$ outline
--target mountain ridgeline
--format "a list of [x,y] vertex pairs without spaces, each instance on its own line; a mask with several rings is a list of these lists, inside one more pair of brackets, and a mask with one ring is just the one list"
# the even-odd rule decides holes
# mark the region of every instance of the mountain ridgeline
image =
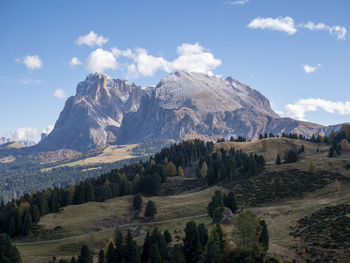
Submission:
[[325,126],[296,120],[289,118],[281,118],[272,110],[269,100],[259,92],[230,77],[226,79],[201,73],[190,73],[183,71],[177,71],[163,78],[155,87],[151,86],[141,87],[124,80],[113,79],[102,73],[89,74],[86,79],[78,84],[76,94],[67,100],[65,106],[58,119],[52,132],[33,149],[39,151],[53,151],[63,149],[71,149],[81,152],[85,152],[95,148],[102,148],[110,144],[126,144],[142,142],[153,138],[178,141],[196,138],[207,140],[216,140],[220,138],[228,138],[232,136],[243,136],[249,139],[256,139],[259,134],[268,133],[280,134],[293,132],[307,136],[318,135],[327,135],[333,130],[337,130],[341,126]]

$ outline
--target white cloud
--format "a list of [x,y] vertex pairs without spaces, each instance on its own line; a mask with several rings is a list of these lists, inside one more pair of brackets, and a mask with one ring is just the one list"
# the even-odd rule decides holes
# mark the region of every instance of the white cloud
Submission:
[[49,125],[47,128],[41,129],[36,128],[32,127],[21,127],[17,128],[14,132],[11,133],[11,136],[14,140],[19,141],[39,141],[42,132],[43,133],[49,133],[52,131],[53,127],[53,125]]
[[305,116],[307,112],[313,112],[321,109],[329,113],[344,115],[350,115],[350,101],[341,102],[341,101],[334,102],[334,101],[325,100],[318,98],[309,98],[307,99],[301,99],[297,101],[293,104],[289,104],[285,106],[285,115],[300,120],[305,120]]
[[41,133],[46,133],[47,134],[51,133],[52,129],[53,131],[54,126],[55,125],[51,124],[46,128],[42,129]]
[[135,64],[131,64],[127,66],[127,70],[126,77],[129,79],[135,79],[139,77],[141,75],[138,72],[137,68]]
[[339,26],[330,26],[323,23],[320,23],[316,24],[310,21],[309,22],[303,25],[302,26],[312,31],[325,30],[329,32],[331,34],[336,36],[337,38],[338,39],[343,40],[347,37],[346,36],[347,31],[345,27]]
[[18,58],[15,59],[15,62],[19,63],[23,63],[27,68],[27,69],[31,70],[40,69],[42,66],[42,62],[39,56],[37,55],[32,55],[34,56],[29,55],[25,57],[24,56],[23,60],[22,60]]
[[303,68],[306,73],[312,73],[316,71],[317,70],[323,66],[320,64],[316,65],[318,66],[303,65]]
[[227,1],[223,2],[224,4],[233,5],[244,5],[250,1],[248,0],[239,0],[235,1]]
[[67,98],[67,96],[64,90],[62,89],[57,89],[55,90],[53,95],[58,98],[63,99]]
[[112,52],[107,51],[100,48],[99,48],[94,51],[90,53],[89,57],[87,58],[86,65],[87,70],[93,72],[102,72],[107,69],[116,69],[117,67],[117,62],[115,57]]
[[140,76],[152,76],[159,70],[170,72],[177,70],[185,70],[191,72],[213,73],[211,71],[221,64],[221,60],[215,58],[214,55],[197,43],[193,44],[185,43],[177,47],[177,52],[179,56],[174,61],[168,61],[162,57],[159,57],[148,54],[147,50],[142,48],[135,48],[133,51],[129,49],[123,50],[116,48],[112,48],[112,53],[117,57],[123,56],[133,60],[133,63],[127,66],[127,76],[130,77],[136,78]]
[[108,42],[108,39],[104,37],[101,35],[97,35],[94,31],[90,31],[90,33],[86,35],[82,36],[79,37],[75,42],[76,45],[82,45],[84,44],[89,46],[92,47],[96,46],[96,45],[100,47],[104,44]]
[[291,35],[295,34],[298,30],[305,28],[314,31],[324,30],[337,37],[337,39],[344,40],[346,37],[347,29],[344,27],[336,25],[335,26],[331,26],[321,23],[316,24],[310,21],[305,24],[301,23],[296,25],[293,18],[288,16],[284,17],[270,18],[272,17],[264,18],[256,18],[249,23],[248,26],[249,28],[258,29],[265,29],[281,31],[285,32]]
[[112,53],[117,57],[121,56],[130,57],[133,55],[132,50],[128,48],[129,49],[123,50],[121,50],[115,47],[112,48]]
[[19,141],[23,140],[28,141],[33,140],[41,134],[37,128],[29,127],[18,127],[12,134],[12,138],[17,141]]
[[173,70],[185,70],[191,72],[197,72],[208,73],[212,70],[221,65],[221,60],[215,58],[213,54],[205,49],[197,43],[195,44],[187,44],[185,43],[177,48],[177,52],[180,56],[172,62],[172,66]]
[[145,76],[153,76],[158,70],[162,70],[168,72],[171,70],[170,66],[171,66],[169,62],[168,62],[162,57],[156,57],[152,55],[149,55],[146,49],[140,48],[135,48],[134,52],[130,56],[134,61],[136,63],[137,71],[140,75]]
[[258,29],[265,29],[281,31],[285,32],[291,35],[295,34],[297,31],[294,21],[291,17],[287,16],[288,17],[267,18],[256,18],[249,23],[248,26],[249,28]]
[[83,64],[82,63],[77,57],[73,57],[69,63],[72,68],[76,66]]

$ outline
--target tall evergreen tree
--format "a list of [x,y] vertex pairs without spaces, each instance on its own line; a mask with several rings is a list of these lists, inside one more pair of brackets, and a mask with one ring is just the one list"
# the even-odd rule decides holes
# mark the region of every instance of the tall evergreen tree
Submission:
[[147,203],[145,210],[145,214],[144,214],[146,218],[148,218],[153,219],[157,212],[157,209],[155,204],[154,201],[150,200]]
[[83,245],[81,249],[80,254],[78,257],[78,263],[93,263],[93,258],[91,253],[87,245]]
[[136,210],[140,210],[142,207],[142,196],[139,194],[138,194],[134,197],[133,202],[133,209]]
[[[110,242],[107,250],[106,257],[106,262],[108,263],[112,263],[116,262],[115,257],[115,252],[114,247],[112,242]],[[121,260],[120,261],[121,263]]]
[[149,256],[149,261],[147,262],[152,263],[161,263],[163,262],[161,257],[160,254],[158,246],[155,244],[154,243],[151,247],[150,255]]
[[141,262],[143,263],[147,263],[148,261],[151,247],[150,236],[149,232],[147,232],[146,238],[145,238],[142,251],[141,258]]
[[227,196],[225,194],[224,201],[224,206],[228,208],[234,213],[236,212],[238,208],[236,199],[234,194],[231,190]]
[[202,223],[198,225],[198,229],[199,239],[201,244],[203,248],[205,247],[207,243],[209,238],[208,233],[208,229],[205,227],[204,223]]
[[201,245],[199,241],[199,237],[197,227],[195,222],[191,221],[186,224],[185,233],[185,237],[183,241],[184,245],[184,253],[187,263],[195,263],[198,261],[200,254],[200,249]]
[[99,252],[98,257],[98,263],[106,263],[106,259],[105,256],[104,251],[102,248]]
[[16,228],[15,221],[13,217],[14,216],[11,216],[7,225],[6,233],[11,237],[14,236],[15,232],[16,232]]
[[280,165],[281,163],[281,159],[279,154],[277,154],[276,161],[276,165]]
[[165,230],[164,233],[164,239],[166,242],[168,244],[172,242],[172,236],[168,230]]
[[205,262],[208,263],[221,263],[222,261],[222,256],[215,242],[213,241],[209,241],[205,255]]
[[130,245],[130,252],[131,254],[130,263],[141,263],[141,259],[140,254],[136,241],[132,240],[131,244]]
[[265,220],[261,220],[260,222],[261,226],[261,229],[260,242],[262,245],[266,254],[267,250],[268,252],[269,246],[269,235],[267,227]]
[[24,234],[27,235],[31,232],[32,226],[32,219],[30,213],[26,213],[24,217]]
[[214,196],[212,196],[212,200],[211,201],[208,205],[207,209],[208,211],[208,213],[212,218],[217,207],[222,207],[224,206],[222,194],[220,190],[216,190],[214,194]]
[[171,248],[170,255],[169,263],[186,263],[186,259],[184,255],[183,248],[183,247],[179,245],[176,245]]
[[22,263],[20,254],[17,249],[14,245],[12,245],[10,237],[8,235],[1,233],[0,236],[0,262],[9,263]]

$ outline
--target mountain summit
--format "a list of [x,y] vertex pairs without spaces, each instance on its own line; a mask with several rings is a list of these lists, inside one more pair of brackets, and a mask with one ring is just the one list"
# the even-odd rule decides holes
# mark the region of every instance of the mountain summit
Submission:
[[40,150],[71,149],[84,152],[94,148],[102,148],[111,143],[126,144],[144,141],[153,138],[179,140],[191,138],[214,139],[241,135],[252,139],[257,138],[260,133],[271,132],[276,134],[284,132],[295,132],[309,136],[313,134],[327,134],[336,127],[327,127],[310,123],[297,121],[289,118],[280,118],[271,108],[269,100],[257,91],[231,77],[226,79],[201,73],[191,73],[183,71],[179,71],[170,74],[162,79],[156,87],[142,87],[124,80],[113,79],[102,73],[89,74],[86,79],[78,84],[75,96],[70,97],[66,102],[65,106],[58,119],[52,132],[35,147]]

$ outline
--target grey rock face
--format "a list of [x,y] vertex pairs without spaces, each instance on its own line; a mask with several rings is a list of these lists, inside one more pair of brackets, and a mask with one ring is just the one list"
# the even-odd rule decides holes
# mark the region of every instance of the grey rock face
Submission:
[[271,132],[277,134],[294,132],[308,136],[328,134],[331,130],[340,128],[338,126],[326,127],[321,125],[298,121],[288,118],[281,118],[272,110],[268,99],[255,90],[230,77],[225,79],[200,73],[191,73],[180,71],[171,74],[163,78],[156,87],[142,87],[117,79],[112,79],[101,73],[90,74],[85,81],[78,83],[76,95],[68,99],[52,132],[36,146],[38,150],[46,150],[71,149],[84,152],[94,148],[101,148],[111,143],[126,144],[144,141],[151,138],[181,140],[192,138],[198,138],[214,140],[220,138],[240,135],[253,139],[257,138],[260,133]]
[[43,140],[38,144],[37,149],[42,150],[73,149],[79,151],[87,151],[94,148],[101,148],[116,141],[116,132],[120,128],[124,115],[129,112],[137,111],[140,104],[140,101],[146,90],[134,84],[130,84],[126,81],[111,79],[106,75],[98,73],[88,75],[86,79],[78,84],[76,95],[70,98],[66,101],[65,106],[58,119],[52,132]]
[[222,208],[218,210],[221,210],[219,215],[215,215],[214,213],[214,217],[212,219],[212,223],[215,224],[222,224],[227,225],[232,223],[235,216],[229,208],[225,207]]

